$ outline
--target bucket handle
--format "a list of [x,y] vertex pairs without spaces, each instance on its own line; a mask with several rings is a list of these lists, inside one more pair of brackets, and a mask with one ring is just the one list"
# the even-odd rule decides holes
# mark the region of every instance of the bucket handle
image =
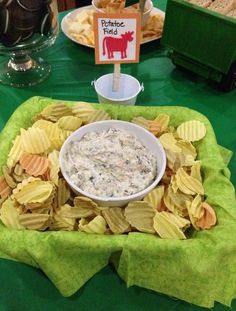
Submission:
[[93,88],[96,82],[96,79],[92,81],[91,80],[91,85]]

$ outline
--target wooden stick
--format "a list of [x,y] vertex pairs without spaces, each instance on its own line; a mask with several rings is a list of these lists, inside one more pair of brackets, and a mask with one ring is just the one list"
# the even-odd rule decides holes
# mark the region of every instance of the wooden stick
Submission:
[[114,92],[118,91],[120,86],[120,63],[115,63],[114,66],[113,80],[113,84],[112,89]]
[[146,3],[146,0],[139,0],[139,7],[141,15],[141,24],[143,24],[143,19],[144,11]]

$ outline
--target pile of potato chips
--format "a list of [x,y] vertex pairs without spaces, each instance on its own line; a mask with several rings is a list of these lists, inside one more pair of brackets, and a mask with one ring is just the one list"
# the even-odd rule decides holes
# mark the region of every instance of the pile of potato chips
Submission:
[[216,224],[216,216],[213,208],[204,201],[204,191],[200,168],[200,161],[196,161],[197,151],[192,142],[201,140],[207,134],[204,124],[196,120],[185,122],[175,129],[169,125],[170,117],[165,114],[158,114],[154,120],[148,120],[142,117],[135,117],[130,121],[145,128],[158,137],[166,152],[167,160],[167,166],[166,171],[159,185],[145,196],[142,201],[133,201],[124,207],[103,207],[94,202],[89,198],[81,196],[75,196],[61,175],[59,164],[59,151],[66,138],[74,131],[85,124],[103,120],[111,119],[110,115],[101,109],[96,109],[88,103],[81,102],[71,107],[61,103],[49,105],[39,114],[33,118],[31,127],[27,129],[21,129],[13,142],[8,157],[6,166],[2,168],[3,174],[0,178],[0,197],[1,201],[0,218],[5,226],[16,229],[81,231],[89,233],[106,234],[120,234],[135,231],[156,234],[161,238],[174,239],[186,239],[185,230],[192,225],[196,230],[209,229]]
[[[94,46],[93,18],[95,10],[91,9],[85,9],[80,12],[73,18],[68,18],[67,22],[68,26],[68,32],[71,37],[76,41],[84,45]],[[161,36],[163,28],[164,20],[163,16],[157,12],[152,12],[146,24],[143,28],[141,32],[141,43],[146,41],[152,38],[158,38]],[[128,12],[137,12],[137,8],[133,6],[124,9]]]

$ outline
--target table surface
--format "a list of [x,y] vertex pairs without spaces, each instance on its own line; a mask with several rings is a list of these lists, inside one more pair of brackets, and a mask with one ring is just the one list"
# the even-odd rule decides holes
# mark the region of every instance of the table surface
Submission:
[[[198,311],[207,309],[188,304],[188,303],[135,286],[127,289],[125,284],[116,274],[110,266],[106,267],[85,284],[76,294],[69,298],[62,297],[57,290],[41,271],[17,262],[1,259],[0,263],[1,279],[0,302],[0,310],[19,311],[24,310],[82,310],[110,310],[114,311],[129,310],[182,310],[193,310]],[[168,58],[166,49],[161,46],[159,40],[141,46],[140,63],[122,65],[122,72],[130,74],[134,76],[144,83],[145,91],[138,96],[136,105],[153,106],[175,105],[188,107],[196,110],[207,116],[214,127],[218,143],[236,153],[236,90],[226,94],[222,93],[215,89],[207,82],[201,78],[187,72],[176,69]],[[27,99],[36,95],[50,97],[61,100],[68,100],[97,102],[97,96],[91,84],[92,81],[102,75],[113,71],[112,65],[94,65],[94,50],[74,43],[67,39],[61,31],[59,36],[54,46],[39,54],[52,64],[52,72],[48,80],[34,87],[22,89],[16,89],[0,85],[0,129],[2,129],[14,110]],[[229,166],[232,173],[231,181],[236,185],[236,159],[234,155]],[[160,0],[153,3],[161,9],[165,10],[166,0]],[[228,310],[228,308],[216,303],[213,311]],[[232,304],[232,308],[236,311],[236,299]],[[61,20],[65,13],[60,13]]]

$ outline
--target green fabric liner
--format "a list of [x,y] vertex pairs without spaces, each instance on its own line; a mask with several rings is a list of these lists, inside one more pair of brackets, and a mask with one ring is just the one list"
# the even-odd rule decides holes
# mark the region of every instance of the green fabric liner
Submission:
[[[182,107],[150,107],[99,105],[111,114],[114,119],[130,120],[132,117],[141,115],[149,119],[153,118],[159,113],[168,113],[171,118],[171,125],[176,126],[182,122],[191,119],[203,121],[207,128],[207,134],[203,141],[197,143],[198,157],[202,162],[202,171],[207,202],[215,207],[218,219],[218,225],[210,230],[194,232],[189,240],[163,240],[153,235],[138,233],[132,233],[125,235],[102,236],[77,232],[39,232],[27,230],[12,230],[0,225],[0,257],[19,261],[42,269],[47,276],[64,296],[70,296],[80,288],[91,277],[110,262],[112,262],[121,278],[125,280],[128,286],[136,285],[169,295],[203,307],[213,307],[215,301],[230,306],[232,299],[236,297],[236,204],[234,188],[229,179],[230,173],[226,165],[231,153],[226,151],[226,164],[221,154],[222,148],[218,147],[213,129],[207,118],[195,111]],[[0,167],[4,164],[13,139],[19,131],[20,126],[26,128],[30,126],[32,116],[55,100],[47,98],[33,97],[19,107],[9,120],[0,136]],[[74,103],[68,102],[69,106]]]
[[233,155],[233,152],[222,146],[218,145],[219,150],[222,157],[226,165],[228,165]]

